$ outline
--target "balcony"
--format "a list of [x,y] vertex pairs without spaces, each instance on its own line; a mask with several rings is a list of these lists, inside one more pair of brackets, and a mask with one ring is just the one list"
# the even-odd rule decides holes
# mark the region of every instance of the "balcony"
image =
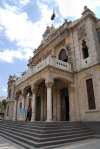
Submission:
[[89,57],[85,59],[81,59],[82,64],[82,68],[86,68],[90,66],[91,65],[91,61],[90,57]]
[[71,69],[71,63],[65,62],[62,61],[51,57],[48,57],[42,61],[38,64],[32,68],[28,68],[27,72],[21,77],[16,80],[16,85],[20,84],[22,82],[30,77],[34,75],[38,72],[45,68],[45,67],[50,66],[57,68],[61,70],[68,71],[68,72],[72,72]]

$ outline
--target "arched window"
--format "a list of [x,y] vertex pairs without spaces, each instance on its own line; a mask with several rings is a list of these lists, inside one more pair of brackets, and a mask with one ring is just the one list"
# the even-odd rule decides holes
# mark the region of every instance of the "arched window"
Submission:
[[68,62],[68,56],[66,54],[66,50],[64,49],[62,49],[59,55],[59,60],[61,60],[65,62]]
[[82,47],[83,55],[83,59],[87,58],[88,56],[89,58],[88,48],[86,44],[86,42],[83,38],[82,43]]

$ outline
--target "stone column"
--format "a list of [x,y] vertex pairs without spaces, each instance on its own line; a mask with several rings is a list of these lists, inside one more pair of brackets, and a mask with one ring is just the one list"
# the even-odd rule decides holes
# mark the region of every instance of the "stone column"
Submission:
[[22,97],[22,107],[24,110],[25,106],[25,99],[23,95]]
[[24,110],[25,106],[25,98],[26,94],[25,90],[22,90],[22,107]]
[[36,89],[32,89],[32,115],[31,119],[32,123],[34,121],[36,121],[36,92],[37,90]]
[[47,91],[47,118],[46,122],[53,122],[52,115],[52,87],[53,83],[52,82],[48,82],[46,83]]
[[13,121],[16,121],[17,119],[17,99],[15,99],[14,106],[14,114]]

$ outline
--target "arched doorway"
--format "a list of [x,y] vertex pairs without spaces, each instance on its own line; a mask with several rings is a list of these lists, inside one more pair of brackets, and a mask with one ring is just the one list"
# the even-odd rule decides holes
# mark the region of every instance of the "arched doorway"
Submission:
[[68,57],[66,53],[66,50],[64,49],[62,49],[59,54],[59,60],[61,60],[65,62],[68,62]]
[[41,96],[38,96],[37,99],[37,105],[36,118],[37,121],[41,121]]
[[66,87],[67,88],[63,88],[60,90],[61,102],[61,121],[69,121],[69,101],[68,92],[68,88]]

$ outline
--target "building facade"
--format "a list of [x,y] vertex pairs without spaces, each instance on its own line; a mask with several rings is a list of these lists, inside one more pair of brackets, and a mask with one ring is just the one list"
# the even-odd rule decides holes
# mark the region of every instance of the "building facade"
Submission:
[[8,85],[8,94],[6,115],[6,119],[11,120],[18,120],[19,114],[19,108],[23,108],[27,109],[28,105],[32,107],[32,114],[31,121],[45,121],[49,122],[56,121],[96,121],[100,120],[100,19],[97,19],[92,11],[85,6],[81,18],[77,20],[68,22],[67,23],[67,19],[59,28],[55,29],[53,25],[51,27],[47,27],[42,39],[41,43],[38,48],[34,50],[34,56],[29,59],[28,68],[27,72],[25,71],[22,75],[22,77],[18,78],[15,76],[9,76]]

